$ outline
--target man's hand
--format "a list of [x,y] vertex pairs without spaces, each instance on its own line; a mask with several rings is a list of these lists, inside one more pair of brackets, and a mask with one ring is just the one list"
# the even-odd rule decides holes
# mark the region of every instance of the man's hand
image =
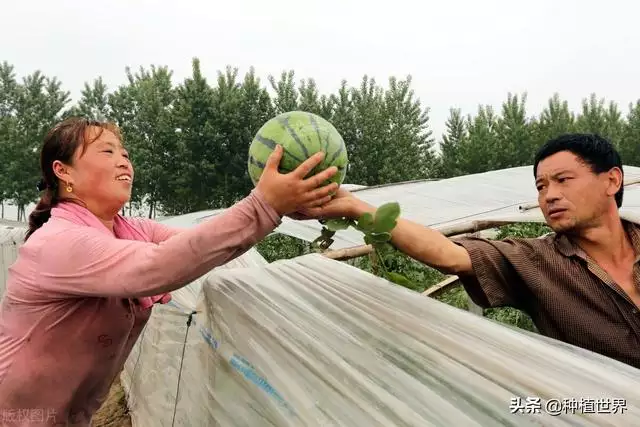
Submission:
[[374,213],[375,209],[374,207],[359,199],[346,190],[340,188],[332,198],[328,202],[312,207],[307,207],[289,215],[291,218],[299,220],[322,219],[340,218],[345,217],[353,219],[359,218],[363,213],[368,212]]
[[[400,251],[412,258],[447,274],[472,274],[473,270],[469,254],[464,248],[455,244],[445,236],[438,231],[399,217],[397,226],[391,231],[392,237],[391,243]],[[301,210],[289,215],[295,219],[326,219],[346,217],[352,219],[356,219],[366,212],[374,213],[376,209],[372,206],[354,196],[344,189],[339,189],[336,195],[328,202],[319,206]]]

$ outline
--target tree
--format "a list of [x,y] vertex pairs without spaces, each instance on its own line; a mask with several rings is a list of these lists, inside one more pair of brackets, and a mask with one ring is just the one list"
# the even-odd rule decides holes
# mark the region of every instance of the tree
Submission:
[[285,112],[297,110],[298,108],[298,92],[295,83],[295,74],[293,70],[281,72],[280,79],[276,81],[275,77],[271,75],[267,78],[270,84],[275,93],[273,100],[274,109],[276,114],[280,114]]
[[182,171],[171,181],[173,200],[165,200],[163,205],[167,214],[179,214],[207,209],[211,208],[215,190],[213,186],[217,179],[218,167],[224,163],[223,158],[224,154],[219,143],[215,119],[215,109],[213,89],[201,72],[199,59],[194,58],[192,62],[192,76],[186,79],[176,90],[175,115],[175,124],[178,130],[179,144],[177,156],[181,159]]
[[166,67],[151,66],[150,71],[141,67],[138,73],[134,74],[127,68],[128,86],[122,87],[110,101],[114,109],[114,116],[120,120],[127,120],[124,128],[127,135],[127,143],[136,174],[134,185],[137,199],[143,201],[148,208],[148,218],[154,218],[163,201],[173,198],[171,182],[182,172],[182,159],[176,155],[178,146],[173,108],[175,93],[171,80],[172,72]]
[[218,132],[218,139],[223,155],[217,176],[215,206],[220,207],[228,206],[248,194],[252,186],[247,171],[247,158],[250,144],[261,126],[275,114],[270,98],[266,90],[260,86],[260,82],[252,68],[246,75],[242,83],[237,80],[238,70],[228,67],[225,73],[219,73],[218,84],[214,91],[215,121]]
[[461,145],[461,169],[467,174],[479,173],[488,171],[494,169],[500,155],[495,152],[499,149],[496,143],[496,117],[492,107],[482,105],[478,107],[478,113],[473,117],[469,115],[467,119],[468,138]]
[[106,121],[112,119],[111,109],[109,105],[109,95],[107,86],[103,81],[101,76],[94,80],[92,86],[85,82],[78,104],[69,109],[64,116],[80,116],[91,120],[102,121]]
[[539,119],[535,121],[532,127],[533,141],[532,151],[535,151],[547,141],[566,133],[572,132],[575,128],[575,115],[569,109],[567,101],[562,101],[556,92],[549,100],[547,105],[540,115]]
[[69,92],[63,91],[61,82],[54,78],[47,77],[38,70],[24,78],[22,83],[17,86],[15,92],[15,131],[10,149],[12,161],[9,165],[7,172],[11,179],[8,184],[7,189],[12,202],[18,207],[18,221],[26,220],[25,206],[35,201],[38,196],[36,185],[41,176],[39,161],[39,152],[46,133],[53,125],[61,119],[64,107],[69,101]]
[[449,110],[449,116],[446,122],[446,133],[442,136],[442,141],[440,145],[441,151],[436,176],[440,178],[447,178],[465,174],[462,166],[463,161],[462,156],[463,147],[468,138],[468,134],[465,122],[460,109],[453,108]]
[[[405,80],[399,81],[392,76],[389,80],[389,87],[385,92],[383,104],[383,112],[387,121],[381,154],[384,160],[381,164],[380,181],[385,182],[396,182],[423,179],[431,175],[435,166],[435,156],[432,151],[433,147],[432,132],[429,128],[429,122],[428,109],[423,109],[420,101],[416,98],[411,86],[412,79],[409,75]],[[400,167],[409,164],[413,167]]]
[[13,66],[5,61],[0,64],[0,158],[4,160],[0,164],[0,199],[1,219],[5,216],[4,209],[6,200],[10,198],[10,169],[16,155],[15,148],[15,144],[17,120],[16,115],[17,91],[18,87]]
[[351,88],[351,107],[353,134],[352,139],[345,141],[352,165],[349,171],[354,183],[366,185],[376,185],[386,183],[382,173],[384,164],[388,161],[385,157],[385,145],[387,141],[388,120],[385,109],[383,89],[376,84],[375,79],[364,75],[358,88]]
[[634,104],[629,104],[629,111],[626,117],[626,123],[623,129],[621,139],[620,138],[619,151],[624,165],[640,166],[640,99]]
[[496,123],[496,136],[495,155],[494,162],[492,166],[496,168],[506,168],[519,166],[530,164],[533,159],[533,147],[531,131],[528,119],[526,115],[526,103],[527,95],[523,94],[520,98],[516,95],[509,93],[507,101],[502,104],[502,114]]
[[595,94],[591,94],[589,98],[582,101],[582,110],[576,121],[576,131],[584,133],[592,133],[604,136],[606,129],[606,123],[604,103],[604,99],[598,99]]

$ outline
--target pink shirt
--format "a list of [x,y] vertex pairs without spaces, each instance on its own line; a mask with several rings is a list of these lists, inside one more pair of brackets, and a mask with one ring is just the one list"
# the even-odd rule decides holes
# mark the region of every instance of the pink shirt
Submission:
[[151,309],[143,309],[134,302],[136,297],[157,295],[180,288],[216,267],[244,253],[278,226],[280,217],[255,190],[249,196],[221,214],[193,228],[177,231],[150,220],[126,218],[144,231],[147,241],[117,239],[106,227],[100,229],[66,220],[54,207],[51,219],[31,236],[20,248],[17,261],[10,267],[6,289],[0,308],[0,424],[18,426],[68,424],[88,426],[93,415],[101,404],[151,313]]

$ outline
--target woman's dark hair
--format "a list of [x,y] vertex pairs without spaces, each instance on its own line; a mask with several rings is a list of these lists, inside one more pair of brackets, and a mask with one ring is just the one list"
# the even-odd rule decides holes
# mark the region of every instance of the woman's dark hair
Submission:
[[[25,237],[25,241],[39,228],[48,221],[51,215],[51,210],[60,200],[59,190],[60,186],[59,181],[53,170],[53,163],[57,160],[69,165],[73,165],[73,157],[77,149],[82,146],[82,155],[88,144],[100,137],[102,131],[107,130],[113,132],[120,138],[120,133],[118,128],[114,123],[94,121],[76,117],[71,117],[55,125],[45,136],[40,155],[40,165],[42,177],[37,189],[44,191],[38,204],[29,216],[29,228]],[[87,137],[87,130],[93,127],[101,129],[93,140],[89,141]]]

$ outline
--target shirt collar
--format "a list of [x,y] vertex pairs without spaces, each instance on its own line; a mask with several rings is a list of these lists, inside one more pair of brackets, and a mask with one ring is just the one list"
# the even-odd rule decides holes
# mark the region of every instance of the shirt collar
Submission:
[[[566,257],[570,257],[577,256],[583,259],[587,258],[586,253],[565,234],[555,234],[555,245],[557,250]],[[625,230],[630,237],[632,245],[636,254],[635,261],[636,262],[640,261],[640,229],[637,225],[626,220],[622,220],[623,226]]]

